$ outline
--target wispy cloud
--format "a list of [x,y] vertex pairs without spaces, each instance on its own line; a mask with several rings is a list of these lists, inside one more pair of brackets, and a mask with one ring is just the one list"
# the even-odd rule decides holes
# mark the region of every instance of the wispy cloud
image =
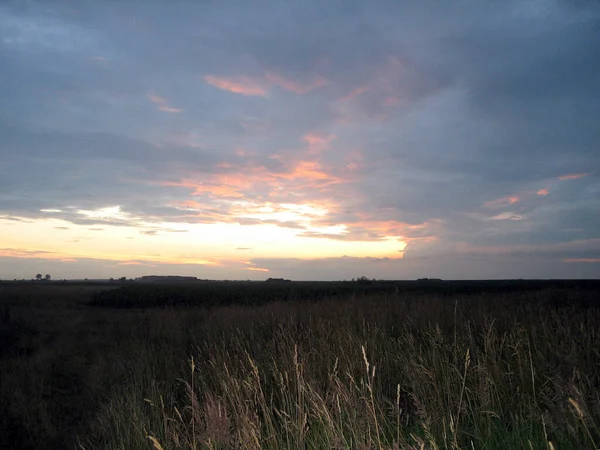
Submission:
[[299,94],[305,94],[318,88],[328,84],[328,80],[320,76],[315,77],[314,81],[307,83],[303,83],[287,78],[280,74],[270,71],[266,73],[265,78],[271,84],[279,86],[289,91]]
[[56,260],[67,261],[71,261],[74,259],[72,257],[56,252],[34,249],[5,248],[0,248],[0,256],[8,257],[27,258],[38,258]]
[[[136,11],[136,24],[112,19],[131,16],[130,0],[110,6],[83,1],[72,15],[56,5],[45,8],[20,8],[15,1],[0,7],[3,82],[0,86],[0,230],[4,247],[74,258],[87,268],[118,270],[113,275],[143,274],[154,263],[157,270],[227,278],[253,276],[239,261],[241,254],[278,277],[283,266],[298,268],[303,277],[426,276],[439,269],[439,277],[600,276],[598,264],[567,264],[564,259],[598,259],[600,251],[588,249],[600,229],[598,128],[593,120],[599,89],[596,75],[600,42],[594,35],[600,6],[592,1],[573,9],[564,2],[552,2],[538,18],[527,16],[511,2],[483,2],[436,9],[419,2],[407,9],[394,2],[356,3],[350,22],[336,5],[307,0],[293,8],[262,8],[241,1],[229,8],[215,8],[208,2],[190,2],[175,10],[160,2]],[[0,273],[18,273],[10,260],[28,268],[43,260],[79,275],[78,264],[13,254],[0,260]],[[575,251],[569,246],[547,257],[538,252],[544,245],[585,240]],[[135,261],[141,264],[117,267],[112,261]],[[477,252],[484,245],[507,252]],[[521,45],[515,46],[502,37],[511,36]],[[525,252],[517,246],[525,242],[531,245]],[[203,251],[192,253],[190,243]]]
[[570,180],[582,178],[590,175],[592,173],[577,173],[575,174],[571,174],[563,175],[558,177],[559,180]]
[[568,263],[589,263],[591,264],[600,263],[600,258],[566,258],[564,261]]
[[261,272],[269,272],[270,270],[266,268],[254,267],[247,267],[246,270]]
[[243,76],[229,77],[221,77],[210,75],[204,76],[204,81],[213,86],[219,89],[238,94],[249,96],[261,96],[266,97],[268,89],[266,87],[250,77]]
[[183,111],[184,110],[178,108],[174,108],[168,105],[167,101],[163,98],[153,93],[149,93],[147,97],[151,100],[150,101],[157,105],[158,109],[161,111],[171,113],[178,113]]
[[263,76],[255,77],[251,77],[243,75],[231,77],[224,77],[212,75],[208,75],[204,76],[204,81],[213,86],[223,90],[244,95],[253,96],[267,96],[270,87],[277,86],[289,91],[300,95],[308,93],[318,88],[328,84],[328,80],[321,76],[315,76],[312,82],[305,83],[291,79],[273,71],[267,71]]
[[364,85],[366,86],[360,86],[354,89],[339,100],[344,102],[349,101],[358,96],[372,89],[372,87],[368,85]]
[[489,220],[506,220],[517,221],[524,220],[525,216],[511,212],[504,212],[499,214],[498,214],[489,218]]
[[506,196],[508,197],[504,197],[494,200],[485,203],[484,206],[488,208],[493,208],[498,207],[515,204],[516,203],[520,201],[520,198],[516,196]]
[[317,153],[325,150],[329,148],[332,141],[336,139],[336,136],[332,134],[314,131],[306,134],[302,139],[309,144],[309,152],[313,153]]

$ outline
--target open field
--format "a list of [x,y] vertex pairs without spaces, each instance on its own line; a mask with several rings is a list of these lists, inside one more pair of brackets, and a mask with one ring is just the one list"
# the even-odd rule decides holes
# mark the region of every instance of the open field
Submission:
[[0,283],[0,449],[180,449],[204,448],[331,449],[421,449],[591,449],[600,448],[600,283],[592,281],[286,283],[206,282],[174,284],[64,284],[60,282]]

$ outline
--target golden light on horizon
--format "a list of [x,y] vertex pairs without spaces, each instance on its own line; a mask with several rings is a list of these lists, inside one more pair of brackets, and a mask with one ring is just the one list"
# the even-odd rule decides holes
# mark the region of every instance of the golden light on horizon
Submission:
[[[353,240],[348,237],[349,227],[344,224],[328,225],[312,224],[313,219],[323,218],[329,212],[322,207],[298,204],[265,204],[262,206],[244,205],[250,212],[238,211],[240,219],[256,219],[258,223],[246,225],[234,222],[196,223],[160,222],[148,222],[122,211],[119,205],[91,211],[76,209],[74,213],[88,223],[77,223],[54,217],[33,220],[28,218],[18,222],[0,217],[0,230],[4,238],[0,255],[18,257],[33,257],[50,259],[71,260],[86,258],[101,259],[133,264],[137,261],[146,261],[164,264],[189,264],[211,266],[226,266],[240,259],[240,249],[244,250],[244,259],[263,258],[288,258],[311,259],[343,257],[401,258],[406,244],[397,236],[385,236],[378,240]],[[284,225],[288,222],[298,223],[297,227]]]

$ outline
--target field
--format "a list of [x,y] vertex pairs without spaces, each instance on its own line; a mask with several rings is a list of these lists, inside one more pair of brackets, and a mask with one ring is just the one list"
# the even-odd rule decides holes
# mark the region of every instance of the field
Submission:
[[600,281],[397,282],[362,280],[336,283],[194,282],[176,284],[25,282],[0,282],[0,448],[16,449],[380,449],[600,449]]

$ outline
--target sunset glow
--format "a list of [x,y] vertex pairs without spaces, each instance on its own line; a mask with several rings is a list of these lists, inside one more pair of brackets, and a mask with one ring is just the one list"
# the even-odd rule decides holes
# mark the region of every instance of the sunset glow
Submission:
[[220,279],[292,278],[296,279],[421,278],[600,277],[600,159],[596,116],[600,94],[595,77],[600,40],[592,39],[600,9],[592,4],[578,7],[552,2],[540,8],[511,1],[430,7],[420,3],[357,4],[348,9],[309,0],[288,5],[237,3],[230,6],[195,1],[178,7],[159,2],[140,9],[127,2],[32,2],[0,4],[0,50],[3,54],[0,112],[0,279],[29,278],[43,270],[57,278],[141,276],[152,273]]

